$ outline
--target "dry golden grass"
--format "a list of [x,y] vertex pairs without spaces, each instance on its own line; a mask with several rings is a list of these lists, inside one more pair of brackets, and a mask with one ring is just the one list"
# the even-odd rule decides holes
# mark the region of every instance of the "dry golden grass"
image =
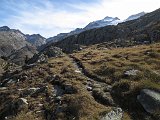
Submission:
[[[55,106],[52,99],[50,100],[52,101],[48,101],[48,95],[49,97],[52,93],[53,86],[54,84],[47,81],[47,78],[50,76],[55,75],[59,76],[60,80],[58,81],[60,82],[62,86],[67,84],[71,84],[76,90],[77,92],[73,94],[67,94],[61,97],[65,100],[65,102],[67,111],[71,114],[65,113],[62,115],[57,113],[57,117],[60,119],[64,119],[68,118],[68,119],[73,116],[81,120],[87,120],[89,119],[94,120],[99,118],[99,114],[104,111],[110,110],[110,107],[107,107],[100,104],[96,102],[89,92],[86,89],[84,84],[83,84],[87,79],[81,74],[75,72],[76,69],[73,64],[70,58],[67,55],[62,57],[57,58],[53,58],[49,59],[47,63],[42,64],[38,64],[37,66],[30,69],[24,70],[16,75],[16,76],[20,76],[24,74],[28,76],[27,80],[23,80],[18,83],[10,85],[10,89],[12,89],[12,93],[11,94],[9,89],[8,91],[13,97],[14,95],[14,99],[12,99],[13,102],[19,98],[21,92],[16,90],[19,89],[25,89],[25,90],[29,88],[38,87],[48,86],[46,92],[43,92],[39,94],[35,97],[30,96],[26,96],[25,98],[29,104],[29,108],[28,111],[32,110],[30,114],[24,114],[24,111],[20,111],[23,113],[19,113],[15,118],[15,120],[20,120],[20,119],[24,120],[28,118],[33,119],[35,119],[33,117],[40,119],[42,117],[37,116],[35,112],[41,109],[38,105],[38,104],[42,104],[45,106],[42,108],[47,110],[53,114],[54,106]],[[43,113],[42,116],[44,116]]]
[[[72,54],[72,55],[82,63],[82,65],[88,73],[94,76],[96,76],[107,83],[112,85],[113,87],[113,91],[115,91],[112,95],[117,104],[119,104],[124,110],[128,111],[128,115],[126,113],[123,119],[125,120],[136,119],[136,117],[143,119],[143,110],[137,102],[137,96],[139,93],[141,89],[147,88],[151,89],[160,90],[160,43],[155,43],[157,44],[147,45],[142,45],[134,47],[126,48],[119,48],[107,49],[102,47],[102,48],[97,49],[97,45],[93,45],[93,46],[76,53]],[[133,76],[128,76],[124,75],[125,72],[129,70],[134,70],[138,70],[137,75]]]
[[[63,57],[49,60],[49,64],[52,65],[51,71],[55,74],[58,74],[64,82],[63,84],[72,84],[77,91],[77,93],[75,94],[65,95],[64,97],[65,101],[69,101],[66,103],[68,104],[67,109],[68,112],[67,117],[73,117],[72,116],[72,115],[76,117],[76,119],[82,120],[86,120],[90,119],[91,120],[95,120],[99,118],[99,114],[104,111],[110,110],[110,107],[106,107],[96,102],[94,99],[86,89],[84,84],[83,84],[86,80],[86,78],[81,74],[75,72],[76,69],[73,64],[71,60],[68,56],[65,56]],[[69,119],[71,118],[67,118]]]
[[[96,46],[89,47],[88,49],[84,49],[83,51],[73,54],[76,58],[80,60],[87,71],[91,74],[93,74],[99,77],[103,80],[112,84],[117,81],[119,81],[123,79],[127,79],[136,82],[143,80],[144,81],[150,81],[159,85],[160,85],[160,80],[159,82],[160,74],[160,45],[158,42],[157,44],[149,45],[144,45],[128,48],[119,48],[108,50],[104,49],[98,50],[97,51]],[[124,72],[132,69],[139,70],[138,75],[136,76],[124,78]]]
[[[137,107],[135,103],[136,96],[142,88],[160,89],[160,45],[158,42],[157,44],[140,46],[129,48],[106,49],[102,47],[97,49],[96,45],[86,48],[79,52],[72,54],[75,57],[80,61],[88,73],[112,85],[113,86],[113,90],[118,91],[113,96],[116,103],[126,110],[122,120],[131,120],[131,116],[132,110],[141,109],[136,111],[140,113],[142,109]],[[109,111],[112,107],[107,106],[97,103],[91,95],[86,89],[85,82],[86,84],[87,79],[84,75],[75,72],[76,69],[71,59],[66,55],[56,58],[50,58],[47,63],[39,64],[37,66],[30,69],[26,69],[19,73],[14,75],[13,79],[16,79],[23,75],[27,75],[28,77],[25,81],[25,79],[15,84],[11,84],[9,90],[4,91],[4,96],[0,96],[3,97],[10,98],[13,102],[17,100],[21,96],[20,91],[17,91],[17,89],[26,89],[34,87],[43,87],[48,86],[45,92],[40,93],[36,97],[28,96],[24,97],[28,100],[29,106],[28,112],[29,110],[32,113],[27,114],[23,111],[16,116],[15,120],[24,120],[28,118],[32,120],[32,119],[36,118],[41,119],[41,117],[36,114],[36,111],[43,109],[48,110],[52,115],[55,105],[53,101],[47,98],[52,94],[52,90],[54,83],[48,81],[47,78],[55,75],[59,77],[59,81],[61,86],[71,84],[76,90],[76,92],[72,94],[66,94],[62,96],[63,103],[67,106],[64,106],[67,112],[56,115],[60,119],[69,119],[76,116],[76,119],[85,120],[98,120],[101,113],[105,111]],[[135,69],[139,71],[136,76],[124,76],[124,72],[131,69]],[[4,104],[0,106],[1,110],[7,103],[5,103],[3,98],[1,101]],[[44,107],[40,108],[37,104],[44,104]],[[131,109],[127,111],[128,107]],[[41,116],[44,116],[43,112]],[[134,107],[131,105],[135,105]],[[119,100],[119,102],[116,101]]]

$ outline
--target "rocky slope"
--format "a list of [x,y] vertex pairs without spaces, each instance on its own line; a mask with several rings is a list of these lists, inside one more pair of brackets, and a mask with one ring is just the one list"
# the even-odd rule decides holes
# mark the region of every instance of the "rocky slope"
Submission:
[[4,27],[0,27],[0,44],[1,42],[0,47],[0,56],[7,56],[14,52],[15,51],[22,48],[23,47],[27,46],[25,45],[29,45],[31,44],[27,42],[26,39],[25,35],[21,32],[18,30],[11,29],[6,26],[2,26]]
[[26,63],[24,62],[28,62],[26,61],[33,57],[34,54],[38,53],[37,48],[34,46],[26,46],[16,51],[9,56],[8,57],[8,61],[14,63],[18,65],[23,65]]
[[73,50],[77,50],[81,48],[79,47],[82,45],[89,45],[103,42],[107,42],[110,44],[114,44],[114,46],[129,46],[139,44],[144,44],[148,43],[155,42],[159,41],[160,35],[160,28],[159,30],[160,22],[160,9],[159,9],[155,11],[147,14],[143,16],[138,19],[121,23],[116,26],[107,26],[102,28],[89,30],[81,33],[77,35],[73,35],[64,39],[64,40],[51,44],[54,46],[60,47],[61,48],[66,52],[73,52]]
[[39,34],[35,34],[31,35],[24,35],[26,36],[26,40],[30,43],[37,47],[39,47],[45,44],[46,44],[46,38],[45,38]]

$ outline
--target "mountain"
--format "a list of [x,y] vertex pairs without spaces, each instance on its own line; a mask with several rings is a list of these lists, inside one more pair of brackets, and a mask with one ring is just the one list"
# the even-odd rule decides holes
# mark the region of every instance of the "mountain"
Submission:
[[29,34],[25,35],[26,36],[26,40],[30,43],[36,46],[37,47],[39,47],[45,44],[46,44],[46,38],[45,38],[39,34],[27,35]]
[[[48,44],[55,42],[60,41],[72,35],[76,35],[87,30],[91,30],[90,29],[103,27],[111,25],[117,25],[117,24],[122,22],[124,21],[122,21],[117,17],[112,17],[106,16],[104,19],[91,22],[86,26],[83,28],[78,28],[68,33],[61,33],[56,36],[48,38],[47,41],[48,42],[49,42]],[[129,16],[126,20],[123,20],[125,21],[123,22],[128,21],[132,20],[137,19],[142,16],[146,14],[145,12],[143,12],[133,15]]]
[[48,38],[47,41],[48,43],[52,42],[50,43],[55,42],[56,42],[63,39],[68,36],[68,33],[61,33],[53,37]]
[[1,42],[0,47],[0,56],[8,56],[15,51],[22,48],[23,47],[25,47],[27,45],[32,45],[26,41],[26,37],[25,36],[21,31],[13,29],[8,28],[10,27],[4,26],[2,27],[0,27],[0,44]]
[[155,11],[147,14],[139,18],[134,20],[121,23],[120,23],[116,26],[108,26],[100,28],[93,29],[85,31],[75,36],[75,35],[70,36],[66,38],[61,41],[54,43],[51,45],[56,46],[61,48],[66,52],[73,52],[74,50],[81,49],[80,46],[90,45],[99,43],[103,42],[114,43],[117,45],[115,46],[122,46],[120,47],[133,45],[140,44],[149,43],[159,41],[160,33],[160,9],[159,9]]
[[132,20],[137,19],[140,17],[145,15],[147,13],[143,12],[140,12],[140,13],[133,15],[129,16],[126,20],[123,21],[128,21]]
[[2,26],[1,28],[0,26],[0,31],[9,31],[11,29],[7,26]]
[[104,19],[96,21],[89,23],[86,27],[82,28],[78,28],[68,33],[61,33],[56,36],[48,38],[47,41],[50,43],[56,42],[64,39],[65,38],[69,37],[69,36],[78,34],[87,30],[91,30],[90,29],[102,27],[110,25],[116,25],[120,22],[121,22],[119,18],[115,17],[116,18],[110,17],[106,16],[108,17],[105,17]]
[[87,25],[84,29],[87,30],[95,28],[98,28],[110,25],[116,25],[121,22],[119,18],[115,17],[116,18],[110,17],[106,16],[108,17],[105,17],[104,19],[92,22]]
[[11,29],[7,26],[2,26],[4,27],[0,27],[0,56],[2,56],[7,57],[8,61],[19,65],[24,65],[26,57],[27,57],[27,59],[31,58],[36,52],[37,54],[37,48],[41,46],[46,43],[46,39],[40,35],[38,34],[29,35],[24,34],[20,31],[19,30]]

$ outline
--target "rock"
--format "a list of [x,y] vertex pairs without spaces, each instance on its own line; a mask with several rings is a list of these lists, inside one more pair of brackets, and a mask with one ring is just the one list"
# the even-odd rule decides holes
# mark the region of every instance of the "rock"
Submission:
[[86,87],[88,91],[92,91],[92,87],[88,86]]
[[55,102],[59,104],[61,104],[62,97],[61,96],[57,96],[55,99]]
[[41,107],[44,105],[39,103],[38,106]]
[[146,111],[151,114],[160,113],[160,92],[158,92],[151,90],[147,89],[143,89],[142,91],[141,89],[140,95],[137,96],[138,101],[139,101]]
[[17,83],[19,79],[15,80],[16,79],[7,79],[3,80],[3,82],[1,84],[1,86],[11,86],[9,85],[13,84]]
[[23,104],[27,104],[28,105],[27,99],[23,98],[20,98],[18,101],[18,103],[22,105]]
[[36,63],[32,63],[34,64],[28,64],[23,66],[22,68],[24,69],[28,69],[32,68],[36,66]]
[[103,87],[99,84],[93,84],[93,88],[100,88]]
[[17,82],[12,79],[11,79],[6,83],[10,84],[11,82],[11,84]]
[[40,58],[36,61],[39,63],[45,63],[47,61],[48,57],[46,55],[42,54],[38,57]]
[[19,98],[15,105],[17,105],[17,108],[20,110],[27,107],[28,105],[27,99],[23,98]]
[[58,57],[63,56],[63,53],[61,49],[57,47],[52,46],[48,46],[50,47],[46,47],[45,49],[42,49],[44,50],[40,52],[32,57],[28,62],[30,64],[37,62],[40,63],[46,63],[48,58],[54,57]]
[[115,108],[110,112],[108,113],[99,120],[121,120],[123,116],[123,112],[121,108]]
[[[38,96],[38,94],[43,92],[47,89],[46,85],[45,87],[37,88],[36,88],[35,92],[33,92],[31,96],[33,97]],[[34,90],[34,89],[33,88],[33,90]]]
[[24,90],[24,93],[23,91],[22,96],[26,96],[31,95],[36,92],[36,91],[40,89],[41,88],[30,88],[26,90]]
[[28,96],[29,95],[33,97],[37,96],[38,94],[45,91],[46,87],[40,87],[42,88],[36,87],[38,88],[30,88],[26,90],[24,90],[24,92],[20,95],[24,96]]
[[81,71],[79,70],[75,70],[76,73],[81,73]]
[[111,92],[112,88],[112,86],[110,85],[108,85],[104,87],[103,91],[106,92]]
[[111,105],[114,106],[115,105],[114,100],[113,100],[111,95],[110,92],[105,92],[100,88],[94,88],[92,93],[94,98],[103,104],[107,105]]
[[62,49],[58,48],[59,47],[49,46],[51,47],[47,47],[44,51],[44,54],[48,56],[49,58],[52,57],[56,57],[64,55],[63,54]]
[[124,73],[124,75],[131,76],[136,76],[139,71],[140,70],[136,70],[132,69],[133,70],[129,70]]
[[62,96],[64,93],[64,91],[60,86],[56,85],[54,87],[54,92],[56,95],[57,96]]
[[77,91],[73,86],[72,84],[67,84],[65,85],[64,86],[64,90],[66,94],[73,94],[77,92]]
[[0,90],[7,90],[7,87],[0,87]]

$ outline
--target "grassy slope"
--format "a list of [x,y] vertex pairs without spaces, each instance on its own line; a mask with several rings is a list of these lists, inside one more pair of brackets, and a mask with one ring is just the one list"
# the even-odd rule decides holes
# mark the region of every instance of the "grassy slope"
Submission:
[[[85,78],[79,74],[75,73],[75,69],[72,64],[69,57],[65,56],[63,57],[56,58],[50,59],[49,58],[48,63],[42,64],[40,64],[36,67],[29,69],[14,75],[12,79],[17,79],[24,75],[28,76],[29,77],[25,80],[21,79],[19,80],[21,81],[15,84],[11,84],[9,85],[9,89],[0,91],[1,96],[0,97],[0,116],[2,116],[6,114],[7,113],[3,112],[8,104],[12,102],[16,102],[18,98],[20,98],[22,92],[17,90],[18,89],[26,89],[34,87],[43,87],[48,86],[47,90],[44,92],[40,93],[35,97],[29,96],[23,97],[28,100],[29,106],[28,108],[21,111],[15,119],[16,120],[24,120],[28,117],[34,120],[36,118],[40,119],[44,119],[46,115],[42,114],[40,115],[35,113],[37,112],[35,111],[43,110],[47,110],[48,114],[53,112],[55,108],[55,103],[54,105],[53,99],[49,99],[53,91],[52,91],[54,83],[47,80],[49,76],[57,75],[60,79],[59,81],[61,86],[68,84],[72,84],[74,88],[78,91],[74,94],[64,94],[62,97],[64,105],[64,109],[68,111],[66,112],[57,114],[56,117],[59,119],[64,119],[62,120],[68,119],[73,117],[73,116],[82,120],[89,119],[97,119],[100,113],[104,111],[106,111],[110,109],[110,107],[106,107],[100,104],[98,104],[85,88],[85,85],[83,84],[86,80],[86,78]],[[43,106],[39,108],[38,104],[43,104]]]
[[[80,61],[85,69],[88,73],[89,74],[98,78],[113,86],[113,91],[112,95],[117,103],[118,104],[133,118],[140,117],[138,118],[143,119],[143,113],[144,111],[139,104],[136,99],[137,96],[142,88],[148,88],[158,90],[160,90],[160,44],[158,43],[156,44],[148,45],[144,45],[128,48],[106,49],[103,44],[101,45],[93,45],[93,46],[76,53],[73,54],[74,57]],[[139,71],[136,76],[126,76],[124,75],[125,71],[129,70],[133,70],[132,69],[138,70]],[[127,119],[129,118],[124,118]]]
[[[112,95],[117,104],[121,106],[125,112],[123,120],[129,120],[132,118],[136,119],[138,117],[143,119],[144,111],[136,101],[136,97],[139,93],[142,88],[146,88],[159,89],[160,87],[160,75],[160,43],[151,45],[145,46],[140,46],[129,48],[120,48],[108,50],[103,45],[95,45],[87,48],[79,52],[72,54],[75,57],[80,60],[80,61],[88,73],[99,78],[107,83],[112,85],[115,92],[112,93]],[[105,111],[110,110],[110,106],[105,106],[100,104],[96,102],[89,92],[85,89],[85,83],[87,79],[81,74],[75,72],[74,66],[70,58],[66,55],[62,57],[54,58],[49,59],[47,63],[37,65],[37,66],[30,69],[24,70],[17,74],[17,73],[13,75],[13,79],[21,78],[21,76],[27,76],[27,79],[21,79],[18,83],[9,85],[9,89],[0,91],[0,117],[6,114],[4,111],[7,105],[12,102],[16,102],[18,98],[20,98],[22,92],[16,89],[25,89],[35,87],[43,87],[48,86],[45,92],[40,93],[36,96],[27,96],[23,98],[28,99],[29,107],[18,113],[17,117],[15,117],[15,120],[25,120],[25,118],[30,118],[31,120],[36,118],[41,119],[45,119],[45,114],[40,114],[36,111],[42,110],[46,110],[48,114],[53,114],[56,105],[50,97],[52,94],[52,89],[55,83],[47,79],[50,77],[56,75],[59,79],[59,85],[63,86],[71,84],[76,91],[75,93],[71,94],[65,94],[62,96],[63,106],[65,112],[60,113],[56,115],[57,119],[64,119],[62,120],[73,118],[73,115],[76,119],[85,120],[92,120],[99,119],[99,114]],[[134,69],[139,70],[137,76],[132,77],[128,77],[124,76],[124,71]],[[41,108],[38,104],[44,104]]]

